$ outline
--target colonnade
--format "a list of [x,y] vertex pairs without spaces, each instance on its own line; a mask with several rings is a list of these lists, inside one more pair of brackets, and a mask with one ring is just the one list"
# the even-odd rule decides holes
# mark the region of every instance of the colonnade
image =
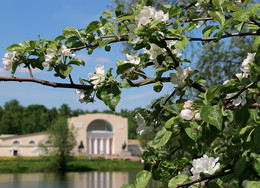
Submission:
[[109,137],[90,137],[87,139],[88,145],[88,154],[109,154],[113,153],[111,151],[112,148],[111,145],[111,139],[113,138]]

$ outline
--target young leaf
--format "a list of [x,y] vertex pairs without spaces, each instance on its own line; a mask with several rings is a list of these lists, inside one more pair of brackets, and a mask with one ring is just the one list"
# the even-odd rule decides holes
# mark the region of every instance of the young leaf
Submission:
[[145,188],[149,181],[151,177],[151,172],[144,170],[143,170],[137,174],[135,184],[136,188]]
[[178,175],[174,177],[169,181],[168,186],[169,187],[174,187],[179,184],[183,183],[189,180],[189,176],[185,174],[178,174]]
[[6,50],[7,51],[24,51],[25,49],[25,47],[18,44],[13,44],[9,46],[8,46]]
[[222,129],[222,125],[223,119],[220,106],[218,105],[212,106],[208,104],[207,104],[205,105],[204,105],[200,113],[201,119],[208,123],[213,125],[217,127],[220,131]]
[[86,27],[85,31],[87,35],[88,34],[98,30],[100,28],[99,23],[98,21],[93,21]]
[[217,85],[212,87],[206,91],[205,96],[206,101],[210,102],[212,98],[214,98],[215,95],[219,93],[224,86],[222,85]]
[[100,96],[103,101],[110,109],[114,111],[116,107],[120,100],[121,90],[118,85],[114,85],[108,88],[103,89],[105,90],[99,91],[101,92]]
[[210,16],[211,16],[222,25],[225,23],[225,17],[224,13],[219,11],[214,11],[216,12],[210,12]]
[[155,90],[153,91],[160,92],[162,90],[163,86],[162,82],[159,81],[155,83],[153,89]]
[[172,133],[171,131],[168,131],[164,128],[158,132],[155,137],[152,141],[152,147],[156,148],[154,149],[162,147],[170,140]]
[[69,65],[70,64],[74,64],[80,66],[78,65],[82,65],[85,66],[85,62],[81,59],[74,59],[74,58],[70,60],[68,64]]
[[120,65],[119,65],[116,72],[118,75],[124,73],[131,68],[135,66],[134,64],[130,63],[125,63]]

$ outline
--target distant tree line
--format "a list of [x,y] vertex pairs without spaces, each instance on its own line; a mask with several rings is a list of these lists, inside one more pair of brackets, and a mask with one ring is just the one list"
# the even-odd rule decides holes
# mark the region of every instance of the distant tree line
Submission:
[[[62,104],[58,109],[54,107],[54,108],[49,109],[43,105],[35,104],[24,107],[16,100],[10,100],[0,107],[0,134],[26,134],[39,132],[46,131],[50,128],[52,124],[56,122],[59,118],[63,117],[67,117],[67,118],[89,113],[101,113],[100,111],[96,110],[90,111],[85,111],[81,109],[72,109],[66,104]],[[109,110],[105,110],[101,112],[120,115],[124,117],[128,118],[128,129],[129,139],[136,139],[136,130],[137,126],[136,122],[134,118],[134,111],[123,110],[119,113],[114,112]]]

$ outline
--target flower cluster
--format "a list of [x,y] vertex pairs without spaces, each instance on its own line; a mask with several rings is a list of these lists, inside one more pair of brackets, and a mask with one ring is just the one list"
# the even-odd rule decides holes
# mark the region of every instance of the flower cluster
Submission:
[[18,61],[19,59],[18,57],[19,53],[17,52],[8,52],[10,53],[5,53],[4,58],[2,58],[3,62],[3,64],[6,70],[11,70],[13,62]]
[[96,70],[96,72],[94,73],[89,73],[88,76],[90,78],[91,82],[91,84],[95,85],[94,86],[95,89],[97,86],[98,85],[105,80],[106,76],[105,74],[105,70],[104,66],[102,66],[98,64],[95,68]]
[[[82,104],[84,102],[85,94],[84,95],[84,90],[80,89],[76,89],[75,92],[77,94],[81,94],[79,98],[79,100]],[[79,79],[81,85],[85,84],[84,83],[81,77]]]
[[236,76],[241,82],[242,78],[247,77],[248,77],[248,76],[250,73],[249,64],[253,62],[254,60],[254,56],[255,58],[256,53],[248,53],[247,58],[243,60],[242,64],[241,69],[243,72],[244,73],[237,73]]
[[75,56],[75,54],[71,53],[70,49],[69,49],[64,45],[59,49],[59,53],[63,55],[63,56],[70,57],[71,57],[71,58]]
[[133,56],[129,54],[126,54],[126,61],[123,62],[128,63],[129,63],[137,65],[139,64],[141,59],[140,60],[139,53],[137,53]]
[[185,86],[186,84],[186,80],[188,77],[190,72],[192,71],[190,67],[189,67],[184,70],[180,67],[179,66],[176,68],[177,72],[175,73],[170,73],[171,80],[170,80],[173,84],[177,84],[180,88]]
[[48,48],[47,47],[46,53],[44,57],[45,57],[45,60],[42,64],[43,67],[49,67],[50,65],[54,60],[57,55],[57,53],[56,49]]
[[183,110],[181,110],[180,114],[180,118],[185,120],[189,120],[188,121],[193,119],[194,116],[195,120],[200,120],[200,114],[198,110],[194,110],[192,107],[193,103],[193,101],[189,100],[185,102],[184,101]]
[[[248,53],[247,58],[243,60],[242,64],[241,69],[243,72],[244,73],[237,73],[236,76],[241,82],[242,78],[246,78],[248,77],[250,73],[249,64],[252,63],[253,63],[256,53]],[[237,97],[238,98],[232,99],[232,104],[235,106],[239,106],[241,104],[243,107],[246,103],[246,90]],[[226,98],[229,99],[236,95],[236,93],[230,93],[226,95]],[[223,85],[227,84],[229,80],[226,80],[223,84]]]
[[162,10],[156,11],[157,10],[153,7],[149,6],[144,6],[139,15],[135,16],[135,19],[138,26],[139,26],[143,25],[144,26],[150,23],[151,23],[152,20],[156,20],[161,21],[166,23],[169,18],[169,14],[168,11],[165,15],[164,12]]
[[191,169],[192,175],[194,175],[189,178],[192,180],[196,180],[200,178],[200,173],[202,173],[212,175],[220,168],[220,163],[218,163],[216,162],[220,159],[218,157],[215,159],[212,157],[209,158],[205,153],[202,158],[194,159],[192,163],[193,167]]

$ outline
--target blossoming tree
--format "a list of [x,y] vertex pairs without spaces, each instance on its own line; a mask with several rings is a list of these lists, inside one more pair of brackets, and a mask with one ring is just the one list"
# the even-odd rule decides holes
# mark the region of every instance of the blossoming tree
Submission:
[[[162,182],[169,187],[180,187],[184,186],[195,187],[206,185],[210,187],[238,187],[243,185],[247,187],[259,187],[260,161],[260,118],[259,114],[260,100],[260,53],[259,49],[260,37],[260,28],[259,3],[250,3],[250,0],[217,0],[181,1],[173,5],[163,4],[158,10],[152,7],[152,1],[139,1],[138,5],[133,5],[131,13],[122,11],[123,6],[117,7],[114,14],[110,11],[103,11],[99,21],[93,21],[84,29],[78,29],[70,27],[63,28],[63,35],[59,36],[52,40],[25,41],[19,44],[10,45],[2,61],[6,69],[12,71],[12,77],[0,77],[0,81],[34,82],[53,87],[73,88],[80,95],[79,102],[94,102],[95,97],[101,100],[114,111],[120,99],[120,95],[123,88],[141,87],[152,83],[154,91],[160,92],[167,81],[175,86],[170,96],[157,98],[149,109],[140,109],[135,112],[138,124],[137,133],[147,135],[151,140],[143,154],[144,168],[137,176],[135,185],[125,185],[121,187],[145,187],[151,177]],[[187,43],[194,41],[200,41],[204,43],[217,41],[234,37],[249,37],[253,38],[254,53],[249,53],[247,57],[241,64],[241,72],[230,76],[230,80],[225,81],[222,85],[216,85],[208,88],[204,86],[206,82],[197,71],[185,66],[192,62],[182,57],[181,51],[185,50]],[[80,78],[80,84],[75,84],[70,75],[74,66],[85,66],[84,62],[80,59],[75,58],[75,52],[86,49],[90,55],[95,49],[104,47],[106,51],[110,51],[112,43],[119,43],[125,41],[132,44],[136,54],[126,54],[126,60],[115,61],[117,68],[114,73],[111,67],[106,71],[104,66],[97,64],[95,73],[89,73],[87,78]],[[70,83],[58,83],[34,78],[31,69],[45,70],[55,72],[54,76],[62,78],[69,78]],[[30,77],[23,78],[14,76],[17,66],[23,66],[29,70]],[[185,99],[185,92],[190,86],[200,92],[196,99],[192,100]],[[153,77],[146,72],[148,67],[152,67],[154,71]],[[174,103],[172,97],[178,98]],[[196,37],[192,36],[196,32]]]

